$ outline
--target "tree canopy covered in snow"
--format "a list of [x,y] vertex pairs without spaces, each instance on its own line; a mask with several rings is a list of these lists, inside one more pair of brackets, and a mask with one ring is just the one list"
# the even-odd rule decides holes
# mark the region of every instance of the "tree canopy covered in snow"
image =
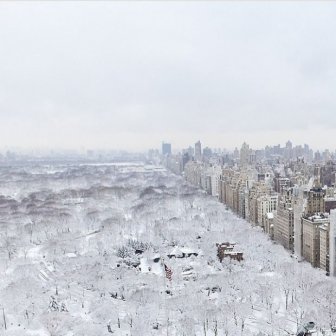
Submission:
[[[0,309],[0,331],[6,335],[81,335],[85,336],[108,335],[174,335],[178,336],[251,335],[294,335],[302,322],[315,321],[318,330],[328,329],[336,324],[336,280],[328,278],[320,271],[305,263],[300,263],[280,246],[275,244],[259,229],[236,217],[214,198],[186,183],[183,179],[161,168],[140,163],[106,164],[34,164],[0,167]],[[243,253],[243,261],[237,261],[231,258],[218,259],[216,243],[235,243],[234,250]]]

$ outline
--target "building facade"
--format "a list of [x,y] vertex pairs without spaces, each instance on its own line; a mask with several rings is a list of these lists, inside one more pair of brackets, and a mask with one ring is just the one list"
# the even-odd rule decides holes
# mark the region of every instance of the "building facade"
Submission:
[[287,249],[294,252],[294,211],[292,207],[291,201],[287,199],[280,199],[277,214],[274,223],[274,239],[282,245]]
[[310,216],[306,216],[302,218],[302,255],[305,260],[311,263],[313,267],[320,267],[320,226],[324,224],[329,223],[329,218],[321,214],[317,215],[318,214]]

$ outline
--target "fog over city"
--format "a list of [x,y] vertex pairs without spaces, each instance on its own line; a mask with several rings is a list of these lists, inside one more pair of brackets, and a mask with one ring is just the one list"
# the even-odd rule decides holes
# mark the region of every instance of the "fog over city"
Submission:
[[286,142],[289,138],[296,143],[308,143],[315,149],[336,147],[329,142],[336,130],[335,102],[336,72],[336,2],[330,2],[183,2],[79,2],[0,2],[0,9],[0,141],[2,149],[19,148],[23,149],[38,148],[88,149],[97,148],[125,149],[135,151],[154,147],[164,139],[173,142],[175,148],[183,148],[201,138],[211,147],[222,147],[233,149],[245,141],[254,147]]
[[334,140],[336,132],[336,2],[215,1],[0,1],[0,336],[336,336],[336,145]]

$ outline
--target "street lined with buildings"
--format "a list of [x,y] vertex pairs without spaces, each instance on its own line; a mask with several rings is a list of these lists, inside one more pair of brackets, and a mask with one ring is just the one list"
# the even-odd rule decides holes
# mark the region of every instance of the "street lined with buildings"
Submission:
[[260,226],[271,239],[280,244],[298,258],[311,263],[313,267],[320,268],[328,275],[336,276],[336,255],[335,251],[336,229],[336,192],[335,181],[336,171],[335,154],[326,149],[323,153],[315,152],[307,145],[294,147],[289,140],[283,148],[279,145],[258,150],[251,149],[245,142],[238,151],[237,147],[232,153],[217,150],[213,150],[207,147],[202,150],[201,142],[197,141],[194,147],[190,147],[177,154],[173,154],[170,144],[163,143],[162,150],[162,159],[165,166],[176,174],[182,174],[188,182],[204,190],[209,194],[215,197],[240,217],[245,219],[253,225]]

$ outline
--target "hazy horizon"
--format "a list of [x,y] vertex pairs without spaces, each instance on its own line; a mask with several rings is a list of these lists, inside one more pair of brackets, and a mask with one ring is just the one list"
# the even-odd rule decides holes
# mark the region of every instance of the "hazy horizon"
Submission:
[[204,146],[232,149],[246,141],[255,149],[267,145],[284,144],[289,139],[295,144],[309,144],[313,149],[336,148],[330,141],[336,132],[335,99],[336,75],[336,2],[67,2],[0,2],[0,43],[3,51],[0,55],[0,121],[2,128],[0,143],[2,148],[122,149],[132,151],[143,151],[149,148],[160,148],[162,140],[172,143],[173,149],[188,147],[200,139]]

